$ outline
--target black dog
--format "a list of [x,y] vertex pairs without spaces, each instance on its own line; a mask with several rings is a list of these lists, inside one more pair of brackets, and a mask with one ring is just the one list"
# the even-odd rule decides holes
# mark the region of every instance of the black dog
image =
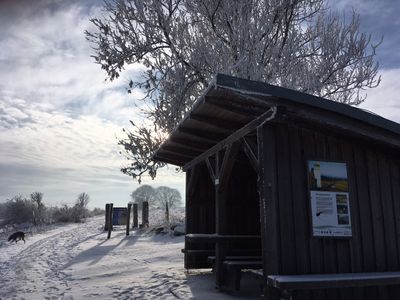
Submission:
[[19,231],[17,232],[16,232],[9,236],[8,241],[14,242],[14,240],[16,244],[18,240],[23,240],[25,244],[25,233],[20,231]]

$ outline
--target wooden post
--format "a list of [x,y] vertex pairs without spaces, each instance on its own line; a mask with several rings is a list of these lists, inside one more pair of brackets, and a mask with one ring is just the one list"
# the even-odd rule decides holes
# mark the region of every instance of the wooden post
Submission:
[[[215,274],[216,284],[217,288],[222,289],[225,282],[225,275],[223,268],[223,262],[227,254],[227,250],[228,250],[226,242],[221,240],[216,242],[215,249],[216,260],[215,261]],[[222,235],[225,233],[223,229],[224,225],[221,222],[226,221],[224,209],[225,199],[224,195],[218,191],[219,196],[216,196],[219,208],[219,216],[217,216],[218,221],[220,226],[217,233]]]
[[[185,193],[185,205],[186,227],[186,233],[192,233],[192,227],[193,221],[190,213],[191,211],[190,207],[191,203],[190,198],[191,181],[192,183],[195,167],[193,167],[187,170],[186,171],[186,178],[185,182],[186,186]],[[184,249],[184,268],[188,271],[190,264],[189,256],[186,251],[190,249],[188,244],[185,238]]]
[[[263,276],[266,281],[269,274],[279,274],[279,242],[278,233],[276,229],[278,223],[277,218],[277,204],[278,202],[276,186],[276,167],[275,144],[275,137],[274,128],[265,124],[257,129],[259,168],[259,180],[258,185],[260,196],[260,214],[262,249],[263,271]],[[264,292],[264,299],[280,299],[272,287],[267,286]]]
[[[240,144],[236,142],[227,147],[223,157],[222,163],[220,163],[220,152],[215,153],[214,169],[208,159],[206,162],[211,176],[214,182],[215,192],[215,222],[216,234],[220,234],[222,235],[227,233],[227,215],[226,208],[227,194],[226,187],[229,181],[237,154],[240,149]],[[228,244],[223,241],[217,241],[215,247],[215,253],[216,257],[215,264],[215,273],[216,285],[218,288],[222,288],[224,284],[225,276],[223,269],[223,262],[226,256],[228,249]]]
[[133,205],[133,227],[131,228],[138,228],[138,205],[139,204],[135,203]]
[[113,221],[113,204],[111,204],[113,203],[109,204],[109,208],[108,221],[109,226],[108,227],[108,234],[107,239],[110,239],[111,235],[111,233],[113,226],[112,227]]
[[147,201],[143,201],[142,212],[142,227],[148,227],[149,225],[149,206]]
[[129,236],[130,222],[131,209],[132,205],[133,204],[129,203],[127,209],[127,213],[126,228],[126,235]]
[[166,208],[165,215],[166,223],[169,224],[169,206],[167,201],[166,204]]
[[[217,152],[215,156],[214,183],[215,189],[215,193],[216,225],[216,234],[224,234],[226,226],[226,217],[225,196],[221,188],[220,183],[221,179],[219,157],[219,152]],[[224,283],[223,262],[225,258],[227,250],[226,243],[222,241],[217,241],[215,247],[216,259],[215,264],[215,268],[216,286],[221,289]]]
[[110,204],[106,204],[105,207],[105,225],[104,230],[107,231],[109,227],[109,214]]

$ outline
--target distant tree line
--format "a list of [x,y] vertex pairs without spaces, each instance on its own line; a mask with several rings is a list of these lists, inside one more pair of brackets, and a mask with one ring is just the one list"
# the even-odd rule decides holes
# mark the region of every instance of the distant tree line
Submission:
[[143,201],[147,201],[151,207],[159,207],[165,210],[165,218],[166,222],[170,222],[169,221],[170,210],[182,205],[182,200],[180,192],[176,189],[164,186],[161,186],[157,188],[154,188],[149,185],[142,185],[131,193],[131,198],[133,202],[138,204],[141,209]]
[[30,223],[36,226],[38,225],[49,224],[57,222],[74,222],[78,223],[83,221],[87,217],[103,213],[103,210],[99,209],[95,209],[91,211],[87,208],[90,198],[88,194],[83,192],[84,193],[79,194],[73,206],[63,205],[60,207],[49,207],[44,204],[43,199],[43,193],[39,192],[33,192],[28,199],[20,195],[15,196],[3,203],[0,203],[0,217],[2,225],[9,224],[13,224]]

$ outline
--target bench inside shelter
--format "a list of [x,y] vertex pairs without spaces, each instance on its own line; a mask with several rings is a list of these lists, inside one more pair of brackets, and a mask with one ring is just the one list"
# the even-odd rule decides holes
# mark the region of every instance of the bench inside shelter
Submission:
[[[366,273],[351,273],[329,274],[318,274],[296,275],[269,275],[267,279],[267,284],[278,292],[281,299],[291,300],[294,292],[300,290],[331,289],[336,288],[365,287],[372,286],[379,286],[400,285],[400,272],[368,272]],[[258,274],[263,275],[260,271]]]
[[[236,256],[227,256],[223,258],[224,279],[221,286],[222,289],[233,290],[240,291],[240,283],[242,275],[242,270],[257,270],[262,268],[262,256],[248,256],[238,255]],[[214,269],[216,258],[215,256],[209,256],[207,260]]]
[[209,234],[187,234],[185,237],[185,244],[208,243],[212,243],[214,247],[218,246],[224,248],[223,251],[197,250],[182,250],[185,254],[204,258],[207,254],[205,267],[211,268],[215,270],[219,268],[221,280],[219,286],[221,289],[240,290],[241,271],[245,269],[258,269],[262,267],[261,254],[260,248],[256,249],[252,248],[236,248],[231,246],[238,242],[245,243],[260,243],[260,235],[231,235]]
[[223,264],[223,268],[225,272],[223,282],[221,286],[223,290],[225,287],[229,290],[233,290],[240,291],[240,283],[243,270],[257,270],[262,268],[262,260],[224,260]]

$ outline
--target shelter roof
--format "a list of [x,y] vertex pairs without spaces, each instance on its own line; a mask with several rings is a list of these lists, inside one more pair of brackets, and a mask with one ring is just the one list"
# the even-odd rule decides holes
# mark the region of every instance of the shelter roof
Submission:
[[278,107],[276,118],[282,120],[307,122],[319,128],[321,126],[340,131],[346,135],[359,137],[388,145],[400,148],[400,124],[391,121],[377,115],[349,105],[261,82],[254,81],[218,74],[213,80],[203,94],[195,103],[192,108],[155,153],[153,159],[183,167],[199,155],[213,147],[243,127],[261,116],[272,107]]

